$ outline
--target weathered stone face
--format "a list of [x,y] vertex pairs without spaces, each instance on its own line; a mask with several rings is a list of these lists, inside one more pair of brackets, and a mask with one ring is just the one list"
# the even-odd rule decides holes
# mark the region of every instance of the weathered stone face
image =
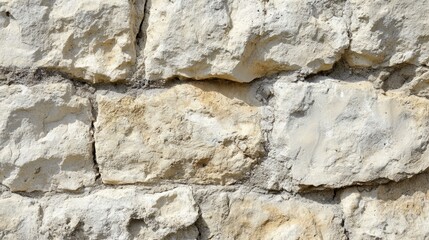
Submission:
[[429,127],[429,0],[413,1],[389,0],[164,0],[0,0],[0,239],[86,239],[236,240],[242,239],[428,239]]
[[372,84],[368,82],[347,83],[321,77],[320,81],[312,83],[279,81],[274,86],[275,94],[273,134],[272,140],[276,160],[284,163],[287,167],[289,176],[295,184],[303,188],[310,187],[341,187],[383,179],[398,180],[426,170],[429,166],[426,149],[429,141],[429,101],[425,99],[394,92],[384,93],[373,88]]
[[0,66],[7,67],[40,67],[59,70],[90,82],[113,81],[123,80],[130,75],[130,71],[136,60],[135,39],[140,21],[143,16],[138,4],[134,5],[129,1],[115,0],[111,1],[93,0],[68,1],[58,0],[52,1],[34,0],[30,1],[18,0],[1,0],[0,5],[0,45],[5,47],[0,49]]
[[235,192],[212,192],[205,190],[201,190],[195,193],[201,198],[200,205],[201,210],[200,229],[208,228],[211,231],[206,231],[207,235],[202,235],[202,239],[346,239],[341,226],[341,215],[336,207],[321,204],[280,194],[276,195],[262,194],[240,190]]
[[429,219],[428,193],[427,189],[428,181],[428,174],[423,174],[399,183],[383,185],[370,190],[355,188],[345,190],[341,195],[341,204],[343,209],[345,220],[345,226],[348,230],[350,239],[426,239],[429,235],[429,231],[426,226]]
[[380,65],[385,66],[391,66],[404,63],[410,63],[418,65],[428,65],[429,61],[429,25],[427,19],[427,10],[429,7],[429,1],[425,0],[421,1],[417,4],[413,2],[397,0],[389,1],[378,0],[372,1],[352,0],[347,2],[348,7],[351,15],[350,20],[351,41],[350,50],[350,54],[345,55],[349,65],[360,67],[367,67]]
[[2,112],[0,116],[0,182],[8,187],[13,191],[45,191],[58,189],[75,190],[83,186],[91,185],[96,177],[93,171],[92,149],[90,128],[92,119],[91,108],[88,99],[76,96],[71,84],[48,84],[28,87],[22,85],[0,86],[0,108]]
[[98,94],[97,98],[98,106],[98,116],[95,132],[97,157],[103,182],[113,184],[136,183],[151,183],[169,181],[189,183],[211,184],[230,184],[245,177],[262,153],[262,134],[259,125],[260,120],[258,103],[251,95],[250,89],[244,86],[232,84],[222,87],[211,84],[201,84],[196,83],[177,85],[167,90],[145,92],[136,98],[121,94]]
[[145,76],[149,79],[162,79],[178,76],[199,79],[217,77],[240,82],[248,82],[259,77],[280,71],[297,70],[309,73],[330,69],[336,60],[340,58],[341,54],[347,47],[349,42],[347,35],[346,22],[342,17],[342,4],[331,1],[315,1],[311,0],[301,1],[292,0],[280,1],[262,1],[258,0],[244,1],[239,0],[193,1],[174,1],[163,0],[148,2],[150,11],[145,26],[146,36],[142,53],[144,60]]
[[[86,238],[95,239],[104,238],[127,239],[154,239],[173,238],[179,236],[188,236],[195,239],[198,232],[193,225],[198,217],[198,209],[189,188],[182,187],[165,192],[150,194],[133,188],[117,189],[107,189],[98,191],[85,196],[64,194],[44,197],[36,201],[14,194],[10,197],[0,200],[0,216],[2,220],[0,224],[0,236],[9,239],[19,238],[24,239],[34,238],[45,239],[82,239]],[[27,213],[32,218],[24,218]]]
[[5,240],[20,239],[25,239],[34,238],[38,230],[38,225],[37,221],[40,210],[39,205],[35,204],[33,200],[26,198],[14,194],[7,198],[0,199],[0,238]]

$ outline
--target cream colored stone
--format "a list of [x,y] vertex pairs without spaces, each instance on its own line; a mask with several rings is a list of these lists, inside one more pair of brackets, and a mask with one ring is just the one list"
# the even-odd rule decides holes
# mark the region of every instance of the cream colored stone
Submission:
[[350,239],[425,239],[429,238],[429,229],[426,227],[429,220],[429,193],[427,190],[428,180],[427,175],[415,177],[417,179],[408,180],[401,183],[394,183],[378,187],[372,190],[368,190],[353,188],[345,190],[341,195],[341,204],[343,208],[345,220],[345,225]]
[[274,113],[275,119],[272,132],[272,156],[279,164],[284,166],[281,173],[277,167],[272,168],[273,175],[288,175],[284,182],[292,181],[293,184],[303,189],[310,187],[330,187],[334,188],[386,179],[397,181],[421,172],[429,167],[427,148],[429,140],[429,103],[427,99],[406,95],[398,91],[391,91],[384,93],[380,90],[375,90],[370,82],[342,82],[327,78],[320,78],[314,82],[298,82],[278,81],[274,87]]
[[276,195],[249,192],[241,190],[234,192],[212,192],[209,190],[201,190],[195,194],[199,195],[202,200],[200,204],[201,210],[200,230],[202,234],[202,239],[236,239],[234,240],[261,239],[279,240],[286,239],[346,239],[341,223],[342,222],[341,211],[332,205],[325,205],[303,199],[280,194]]
[[135,4],[131,1],[113,0],[109,1],[97,0],[86,1],[82,0],[77,1],[57,0],[53,1],[35,0],[28,1],[24,0],[0,0],[0,46],[5,46],[0,49],[0,66],[7,67],[40,67],[60,70],[90,82],[113,81],[122,80],[129,76],[136,59],[135,41],[139,23],[144,15],[139,8],[140,0]]
[[384,66],[391,66],[403,63],[410,63],[418,65],[429,65],[429,25],[427,19],[427,9],[429,9],[429,0],[424,0],[417,2],[398,0],[385,1],[381,0],[368,1],[360,0],[346,1],[351,13],[351,24],[350,22],[351,39],[350,52],[346,56],[348,63],[353,66],[365,67]]
[[247,86],[237,84],[195,83],[188,83],[174,86],[165,90],[154,90],[146,91],[137,97],[117,93],[97,94],[98,110],[98,117],[95,124],[96,130],[95,136],[97,157],[103,182],[111,184],[141,183],[158,183],[166,181],[206,184],[230,184],[245,177],[256,162],[263,151],[262,144],[263,139],[259,123],[260,119],[258,102],[254,98],[254,91]]
[[142,52],[147,79],[163,79],[177,76],[198,79],[215,78],[222,78],[240,82],[249,82],[256,78],[280,71],[291,70],[298,70],[305,73],[313,73],[331,68],[347,47],[349,42],[347,34],[346,22],[342,17],[342,4],[331,1],[299,0],[275,0],[267,1],[253,0],[177,1],[161,0],[153,1],[149,0],[147,4],[150,11],[143,26],[146,36]]
[[179,187],[168,191],[157,193],[150,193],[131,187],[119,189],[105,189],[85,194],[61,194],[47,195],[37,199],[12,194],[0,198],[0,238],[5,240],[26,239],[164,239],[197,239],[198,231],[194,225],[199,215],[198,208],[192,196],[192,190],[188,187]]
[[93,171],[91,135],[90,131],[92,118],[91,107],[88,99],[74,95],[74,90],[71,84],[61,84],[46,84],[27,87],[22,85],[0,86],[0,108],[2,112],[0,116],[0,182],[8,187],[13,191],[45,191],[58,189],[75,190],[83,186],[94,183],[95,175]]
[[40,216],[40,206],[34,201],[30,199],[22,197],[13,193],[12,195],[6,198],[0,199],[0,239],[6,240],[27,239],[34,239],[37,235],[38,224],[38,220]]
[[188,232],[189,239],[196,239],[198,233],[193,225],[199,215],[197,206],[192,196],[191,188],[183,187],[160,193],[150,194],[130,187],[122,189],[107,189],[98,191],[87,196],[80,196],[60,195],[41,199],[41,205],[44,210],[43,219],[41,220],[40,235],[44,239],[117,239],[166,239],[177,234],[184,234]]

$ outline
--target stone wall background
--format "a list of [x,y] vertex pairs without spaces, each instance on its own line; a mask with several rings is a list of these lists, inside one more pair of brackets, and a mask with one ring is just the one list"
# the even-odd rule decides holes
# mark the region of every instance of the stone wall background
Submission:
[[429,237],[428,153],[429,133],[429,21],[427,17],[429,1],[377,0],[206,0],[202,1],[156,0],[84,0],[74,1],[52,0],[0,0],[0,239],[424,239]]

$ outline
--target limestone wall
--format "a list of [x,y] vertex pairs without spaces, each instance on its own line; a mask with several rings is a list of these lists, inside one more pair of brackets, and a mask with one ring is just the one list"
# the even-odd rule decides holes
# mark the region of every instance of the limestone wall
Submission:
[[377,239],[429,239],[429,23],[429,0],[412,1],[408,0],[175,0],[0,0],[0,239]]

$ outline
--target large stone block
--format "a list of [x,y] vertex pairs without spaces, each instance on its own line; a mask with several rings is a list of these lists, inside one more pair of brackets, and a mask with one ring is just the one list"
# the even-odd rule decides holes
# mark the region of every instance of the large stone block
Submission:
[[381,0],[368,1],[360,0],[352,0],[346,2],[351,12],[351,24],[350,22],[351,40],[350,50],[346,57],[348,63],[353,66],[365,67],[384,66],[391,66],[403,63],[410,63],[418,65],[429,65],[429,24],[427,20],[427,9],[429,9],[429,0],[423,0],[418,2],[398,0],[387,1]]
[[110,1],[96,0],[81,0],[77,1],[57,0],[53,1],[35,0],[28,1],[24,0],[0,0],[0,46],[5,46],[0,49],[0,67],[41,67],[60,70],[91,82],[124,80],[129,74],[136,60],[135,40],[138,29],[139,22],[143,15],[137,11],[138,4],[134,5],[131,1],[114,0]]
[[341,205],[343,209],[345,220],[345,227],[349,235],[350,239],[427,239],[429,236],[429,229],[426,227],[429,220],[429,208],[428,175],[424,174],[399,183],[394,183],[380,186],[371,190],[366,189],[354,188],[348,189],[341,193]]
[[210,83],[179,84],[165,90],[149,90],[136,97],[116,93],[98,94],[97,98],[99,114],[95,126],[96,151],[102,179],[104,183],[115,184],[138,183],[155,183],[166,181],[206,184],[231,184],[243,178],[257,161],[263,150],[262,143],[263,139],[259,123],[260,119],[258,103],[249,87],[236,84],[230,84],[218,85]]
[[267,239],[346,239],[343,229],[341,225],[342,221],[341,209],[333,205],[326,205],[304,199],[281,194],[275,195],[251,192],[241,190],[233,192],[229,192],[201,190],[195,193],[201,200],[200,207],[201,217],[198,223],[202,239],[223,239],[228,240]]
[[146,39],[142,52],[147,79],[163,79],[177,76],[198,79],[215,78],[222,78],[242,82],[248,82],[256,78],[279,71],[292,70],[299,70],[305,73],[313,73],[331,68],[347,47],[349,42],[347,32],[346,22],[342,17],[342,1],[288,0],[278,0],[266,1],[254,0],[174,1],[162,0],[152,1],[148,0],[149,15],[145,19],[144,29],[146,34]]
[[40,235],[47,239],[63,239],[68,237],[72,239],[166,239],[179,239],[174,236],[187,236],[191,239],[196,239],[198,232],[196,228],[192,226],[199,216],[198,208],[192,196],[191,188],[182,187],[165,192],[150,194],[133,188],[100,190],[87,196],[79,196],[75,197],[66,195],[55,196],[41,200],[41,205],[44,210],[43,218],[41,220]]
[[131,187],[120,189],[105,189],[85,194],[72,195],[66,194],[47,195],[37,200],[13,194],[0,200],[0,238],[5,239],[142,239],[197,239],[198,231],[194,225],[199,215],[198,208],[192,196],[191,188],[181,187],[158,193],[150,193]]
[[[273,157],[284,166],[283,176],[287,174],[293,184],[302,188],[311,187],[330,187],[334,188],[386,179],[396,181],[424,171],[429,167],[427,148],[429,141],[429,101],[424,98],[407,95],[398,91],[389,91],[385,93],[381,90],[376,90],[370,82],[342,82],[327,78],[320,78],[314,82],[296,82],[278,81],[274,87],[275,96],[274,105],[274,122],[272,136]],[[272,172],[279,172],[276,168]]]
[[96,176],[93,171],[91,125],[92,117],[90,104],[88,99],[74,95],[74,90],[71,84],[44,84],[31,87],[20,85],[0,86],[0,108],[2,112],[0,116],[0,182],[8,187],[13,191],[45,191],[59,189],[75,190],[83,186],[92,184]]

